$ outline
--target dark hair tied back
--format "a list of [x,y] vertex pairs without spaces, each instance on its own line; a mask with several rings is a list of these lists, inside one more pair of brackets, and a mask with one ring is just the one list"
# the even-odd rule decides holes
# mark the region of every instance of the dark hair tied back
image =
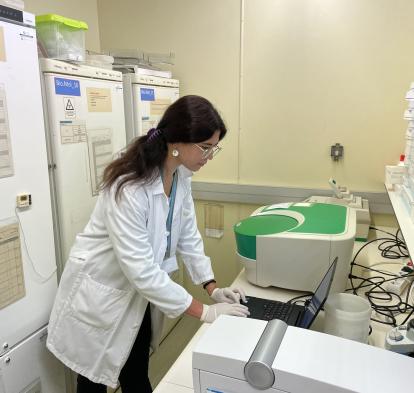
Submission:
[[219,139],[224,138],[227,130],[221,117],[212,104],[205,98],[194,95],[188,95],[180,98],[168,107],[156,128],[150,129],[147,134],[132,141],[123,156],[109,164],[104,173],[103,188],[109,188],[120,179],[116,186],[116,197],[118,198],[123,186],[132,181],[152,182],[158,175],[167,157],[168,149],[168,143],[199,143],[210,139],[215,132],[219,132]]

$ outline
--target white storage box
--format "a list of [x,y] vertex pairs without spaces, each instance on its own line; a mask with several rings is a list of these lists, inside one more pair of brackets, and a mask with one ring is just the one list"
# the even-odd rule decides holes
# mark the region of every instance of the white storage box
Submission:
[[36,28],[38,35],[38,37],[46,52],[48,57],[61,60],[72,61],[85,61],[85,32],[88,28],[88,25],[84,22],[53,14],[36,16]]
[[108,69],[112,70],[112,65],[114,62],[114,57],[106,55],[96,54],[95,55],[87,54],[85,64],[90,66]]
[[395,184],[402,184],[404,176],[407,172],[407,167],[405,166],[391,165],[387,165],[385,168],[385,182],[387,186],[387,188],[392,189]]

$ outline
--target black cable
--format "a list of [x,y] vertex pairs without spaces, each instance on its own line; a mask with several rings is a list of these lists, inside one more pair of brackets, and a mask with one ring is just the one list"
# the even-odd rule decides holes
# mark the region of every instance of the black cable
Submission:
[[[306,293],[295,297],[287,301],[288,304],[296,304],[296,301],[299,299],[310,296],[313,296],[313,292],[310,292],[310,291]],[[306,300],[305,298],[304,303]]]
[[[384,258],[397,259],[407,257],[409,257],[408,250],[404,240],[399,238],[398,235],[401,231],[399,227],[395,234],[379,229],[375,227],[369,227],[371,229],[388,234],[392,236],[392,238],[379,245],[379,249],[381,250],[381,254]],[[386,243],[391,243],[386,247],[382,245]],[[395,251],[394,248],[398,248],[398,251]]]
[[[404,300],[397,294],[387,290],[382,287],[384,283],[395,280],[396,276],[402,278],[414,275],[414,273],[409,273],[403,276],[397,274],[389,273],[376,269],[356,263],[356,259],[363,249],[369,245],[375,242],[381,241],[378,247],[382,257],[389,259],[396,259],[409,257],[405,241],[401,239],[397,236],[402,232],[398,229],[395,234],[373,227],[369,228],[386,234],[391,236],[391,238],[385,237],[374,239],[364,244],[356,253],[351,263],[351,267],[349,276],[351,288],[346,291],[352,291],[353,294],[358,295],[359,290],[366,288],[365,294],[373,310],[378,314],[386,317],[388,321],[379,320],[371,317],[371,320],[388,325],[397,326],[396,316],[403,314],[409,311],[410,312],[404,321],[403,324],[407,321],[414,312],[414,306],[409,304],[409,294],[414,282],[411,283]],[[354,266],[361,267],[368,270],[382,274],[383,276],[376,276],[367,278],[355,276],[353,272]],[[389,305],[379,304],[378,301],[392,301],[396,304]],[[361,280],[358,284],[354,284],[354,280]],[[392,276],[386,279],[384,276]]]

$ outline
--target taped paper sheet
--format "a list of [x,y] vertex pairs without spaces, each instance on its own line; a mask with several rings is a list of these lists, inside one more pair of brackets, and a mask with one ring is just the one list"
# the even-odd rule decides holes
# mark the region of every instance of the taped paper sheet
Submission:
[[6,98],[6,93],[3,85],[0,84],[0,178],[14,175],[12,151],[11,149],[10,132],[8,118]]
[[150,112],[152,116],[157,116],[161,117],[164,113],[167,108],[171,103],[171,99],[157,99],[155,100],[150,102]]
[[0,221],[0,309],[1,309],[17,301],[25,296],[25,291],[23,270],[21,254],[19,228],[18,223],[12,219]]
[[112,112],[112,107],[111,90],[108,88],[86,88],[87,95],[88,109],[89,112]]
[[106,167],[113,159],[113,150],[112,129],[92,129],[87,131],[88,137],[88,142],[89,162],[91,179],[92,191],[92,196],[98,195],[100,184],[103,178],[103,174]]
[[86,126],[85,122],[60,121],[60,128],[61,144],[69,144],[86,142],[87,140]]
[[4,62],[7,60],[6,55],[5,45],[4,38],[4,32],[3,27],[0,27],[0,61]]

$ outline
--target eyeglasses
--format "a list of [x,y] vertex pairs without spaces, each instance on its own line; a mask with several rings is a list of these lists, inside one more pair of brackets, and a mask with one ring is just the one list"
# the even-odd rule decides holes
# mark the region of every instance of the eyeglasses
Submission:
[[198,147],[202,152],[202,158],[209,158],[211,155],[211,158],[215,157],[222,149],[220,146],[216,145],[211,147],[207,147],[201,146],[195,143],[193,144]]

